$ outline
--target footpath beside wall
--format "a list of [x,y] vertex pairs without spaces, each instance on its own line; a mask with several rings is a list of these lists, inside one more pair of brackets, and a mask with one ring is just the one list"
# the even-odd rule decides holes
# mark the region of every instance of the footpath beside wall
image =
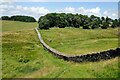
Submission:
[[96,61],[105,60],[113,58],[120,56],[120,48],[112,49],[100,52],[98,52],[89,54],[74,56],[70,56],[63,54],[63,53],[56,50],[47,45],[43,40],[40,33],[36,27],[35,29],[36,33],[37,31],[38,37],[41,43],[50,53],[59,58],[62,59],[69,61],[78,62],[88,62],[86,61],[92,62]]

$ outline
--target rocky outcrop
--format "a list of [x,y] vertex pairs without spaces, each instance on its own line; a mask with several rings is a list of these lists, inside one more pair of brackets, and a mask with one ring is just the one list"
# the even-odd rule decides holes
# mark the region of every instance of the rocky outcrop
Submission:
[[89,54],[81,55],[73,56],[75,55],[72,56],[66,55],[61,52],[58,51],[52,48],[45,43],[42,38],[40,33],[36,27],[35,29],[36,33],[37,31],[38,37],[41,43],[50,53],[59,58],[67,61],[80,62],[89,62],[87,61],[92,62],[93,62],[97,61],[110,59],[113,58],[120,56],[120,48],[112,49],[100,52],[93,53]]

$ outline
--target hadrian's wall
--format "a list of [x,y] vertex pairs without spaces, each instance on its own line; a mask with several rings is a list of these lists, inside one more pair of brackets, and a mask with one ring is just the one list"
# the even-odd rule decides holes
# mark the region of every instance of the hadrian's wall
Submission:
[[72,55],[74,56],[70,56],[63,54],[63,53],[56,50],[47,45],[43,40],[40,33],[39,32],[37,28],[35,28],[36,33],[37,31],[38,37],[41,43],[50,53],[59,58],[62,59],[69,61],[78,62],[88,62],[86,61],[92,62],[96,61],[105,60],[117,57],[118,56],[120,56],[120,48],[112,49],[100,52],[93,53],[89,54],[80,55],[76,56]]

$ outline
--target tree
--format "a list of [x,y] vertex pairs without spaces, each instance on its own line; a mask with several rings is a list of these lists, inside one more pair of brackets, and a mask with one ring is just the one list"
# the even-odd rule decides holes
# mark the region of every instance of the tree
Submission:
[[17,15],[15,16],[11,16],[11,18],[10,19],[14,21],[18,21],[27,22],[36,22],[36,21],[33,17],[27,16]]
[[89,22],[90,22],[90,26],[92,29],[99,28],[99,27],[101,23],[100,22],[100,18],[96,16],[92,15],[91,15],[89,19],[90,19]]
[[73,21],[74,15],[70,13],[69,13],[67,14],[66,15],[66,19],[68,23],[68,26],[66,27],[74,27],[74,25]]
[[0,19],[1,20],[10,20],[10,17],[8,16],[2,16]]
[[51,14],[47,14],[46,17],[49,21],[50,23],[50,27],[53,27],[57,25],[57,21],[55,20],[59,19],[57,17],[57,13],[49,13]]
[[77,13],[73,18],[72,22],[73,20],[73,24],[75,28],[79,28],[80,26],[80,20],[81,22],[79,15]]
[[42,16],[39,20],[39,28],[42,29],[49,29],[50,26],[50,22],[47,18],[43,16],[43,18]]
[[85,16],[82,16],[82,25],[83,29],[90,29],[89,26],[90,28],[90,24],[89,20],[90,20],[88,16],[87,15],[83,15]]
[[108,23],[104,22],[103,22],[101,26],[102,29],[107,29],[108,27]]
[[46,30],[46,26],[50,28],[55,27],[63,28],[68,27],[72,27],[79,28],[80,26],[84,28],[82,29],[93,29],[101,27],[102,29],[106,29],[110,27],[113,27],[120,26],[120,20],[114,19],[116,20],[112,20],[112,19],[108,17],[104,18],[106,17],[101,17],[101,18],[94,15],[92,15],[89,17],[86,15],[78,14],[66,13],[68,14],[64,13],[50,13],[44,16],[41,16],[39,19],[38,23],[39,23],[40,28],[43,28],[43,26]]
[[114,20],[112,20],[112,26],[110,27],[114,28],[119,26],[120,25],[119,22],[119,18],[118,20],[116,19]]
[[101,28],[104,29],[105,29],[109,28],[111,23],[111,19],[109,17],[108,19],[108,15],[105,19],[104,17],[101,18],[102,20]]

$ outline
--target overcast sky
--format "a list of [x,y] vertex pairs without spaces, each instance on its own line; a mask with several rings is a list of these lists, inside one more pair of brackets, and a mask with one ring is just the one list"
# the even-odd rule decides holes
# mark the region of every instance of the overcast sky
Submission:
[[5,15],[9,16],[14,15],[26,15],[35,17],[37,19],[41,16],[42,16],[48,13],[54,13],[52,12],[60,13],[64,12],[65,13],[76,13],[88,15],[92,15],[101,16],[99,17],[103,16],[107,16],[114,19],[118,17],[118,2],[36,2],[39,0],[34,0],[35,2],[29,0],[28,2],[16,2],[18,1],[14,2],[16,1],[2,2],[0,4],[0,14],[1,12],[0,16],[5,16]]

